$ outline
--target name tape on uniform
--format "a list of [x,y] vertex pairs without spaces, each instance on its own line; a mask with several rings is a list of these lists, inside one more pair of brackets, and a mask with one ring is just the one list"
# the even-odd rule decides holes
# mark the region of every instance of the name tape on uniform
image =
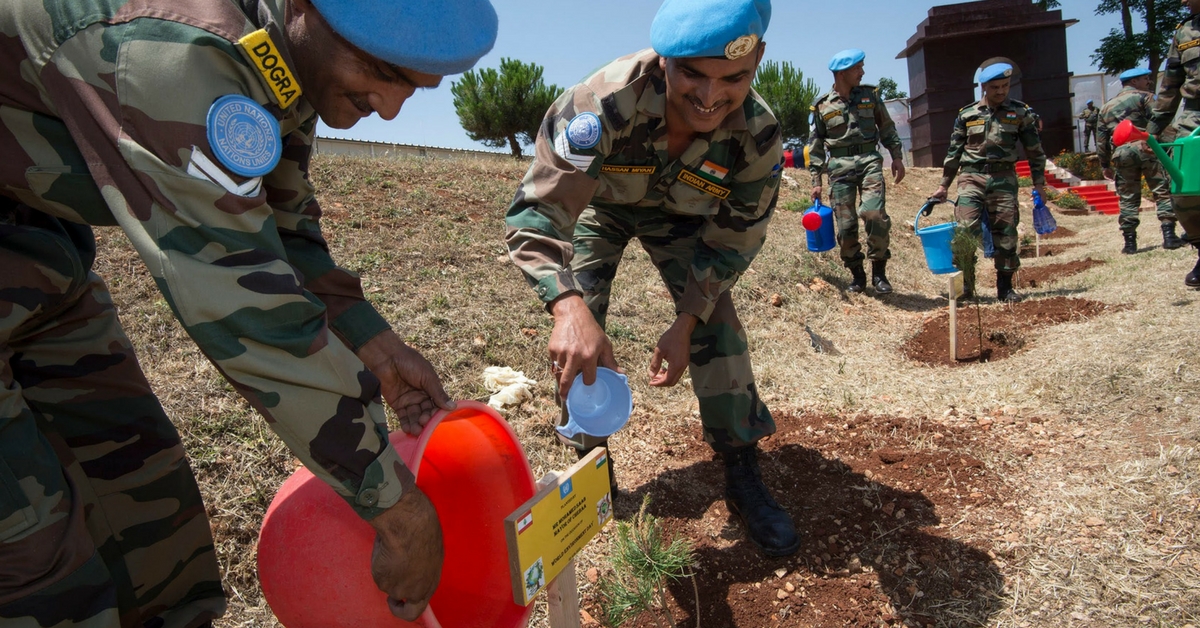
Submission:
[[677,178],[681,181],[706,193],[723,200],[727,198],[731,193],[730,189],[717,185],[687,170],[682,170]]
[[620,165],[608,164],[603,164],[600,169],[601,173],[618,174],[645,175],[652,175],[658,169],[654,166]]
[[261,74],[280,107],[286,109],[298,99],[302,91],[291,70],[265,29],[260,29],[241,38],[238,43]]

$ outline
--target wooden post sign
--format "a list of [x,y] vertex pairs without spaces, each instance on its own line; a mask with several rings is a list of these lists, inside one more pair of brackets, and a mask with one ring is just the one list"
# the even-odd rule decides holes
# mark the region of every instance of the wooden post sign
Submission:
[[504,520],[509,553],[514,599],[517,604],[526,606],[570,564],[576,554],[612,519],[613,511],[610,491],[607,452],[605,448],[597,448],[545,487]]

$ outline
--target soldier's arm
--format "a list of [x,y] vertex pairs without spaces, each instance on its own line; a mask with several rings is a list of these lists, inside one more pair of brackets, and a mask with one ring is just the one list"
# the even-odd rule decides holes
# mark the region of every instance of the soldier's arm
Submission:
[[1045,174],[1046,156],[1041,144],[1035,114],[1027,108],[1018,131],[1020,141],[1024,147],[1030,167],[1032,181],[1035,186],[1041,186],[1045,184]]
[[1178,32],[1177,30],[1169,48],[1164,69],[1153,110],[1147,125],[1147,132],[1157,137],[1169,126],[1180,104],[1180,88],[1186,80],[1186,75],[1178,48]]
[[[505,238],[511,258],[546,305],[568,292],[582,293],[570,269],[570,263],[574,253],[572,238],[575,222],[591,200],[599,186],[598,177],[599,169],[611,145],[611,136],[603,110],[593,92],[582,84],[564,93],[551,107],[544,118],[536,138],[533,160],[507,212]],[[603,126],[599,143],[590,148],[579,148],[567,140],[567,127],[574,118],[588,113],[596,115]]]
[[264,190],[271,202],[280,239],[285,249],[287,260],[298,269],[304,280],[303,287],[315,295],[326,305],[328,325],[356,352],[373,337],[391,328],[388,323],[365,297],[359,276],[337,264],[332,258],[320,225],[322,212],[309,179],[308,166],[315,134],[316,115],[307,123],[284,139],[285,145],[280,163],[273,171],[264,177]]
[[[370,520],[396,503],[413,478],[390,443],[377,381],[350,349],[333,337],[326,323],[327,307],[305,286],[289,258],[265,191],[243,191],[239,184],[254,183],[223,166],[207,139],[207,111],[216,98],[237,90],[263,104],[271,98],[228,42],[209,33],[181,26],[168,32],[173,41],[158,41],[151,51],[170,50],[170,55],[148,53],[134,33],[135,24],[83,31],[71,48],[80,54],[59,53],[45,73],[47,97],[54,102],[83,153],[93,157],[89,166],[120,226],[128,235],[184,329],[235,388],[256,408],[293,452],[313,473],[326,482],[361,516]],[[89,52],[117,47],[111,56]],[[138,67],[138,77],[126,76],[128,67]],[[188,167],[200,163],[209,175]],[[120,66],[106,59],[122,59]]]
[[949,146],[943,167],[943,175],[940,186],[947,189],[957,174],[960,164],[960,160],[965,148],[966,134],[965,125],[960,114],[956,118],[950,139]]
[[812,184],[818,187],[821,183],[821,175],[824,170],[826,162],[826,152],[825,141],[828,133],[824,122],[814,104],[812,111],[811,134],[809,145],[809,159],[808,166],[812,179]]
[[[697,243],[683,296],[677,304],[677,314],[686,313],[697,317],[702,324],[707,322],[720,295],[732,288],[762,248],[778,197],[782,157],[782,144],[777,131],[775,138],[762,147],[762,153],[734,176],[729,197],[721,202],[717,214],[708,218]],[[758,152],[754,146],[748,146],[747,153]]]
[[876,89],[874,94],[876,101],[875,113],[877,130],[879,130],[879,137],[882,144],[890,153],[893,160],[903,162],[903,145],[895,124],[887,110],[886,106]]

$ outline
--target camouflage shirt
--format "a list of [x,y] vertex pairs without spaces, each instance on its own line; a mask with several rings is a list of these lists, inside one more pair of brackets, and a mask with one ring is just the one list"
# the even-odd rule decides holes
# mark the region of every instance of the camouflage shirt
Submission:
[[1200,14],[1193,14],[1183,21],[1176,30],[1169,48],[1157,95],[1157,99],[1147,131],[1156,136],[1162,133],[1171,123],[1181,105],[1188,109],[1200,109]]
[[[1102,168],[1109,168],[1114,148],[1111,143],[1112,132],[1121,121],[1128,119],[1139,129],[1146,129],[1153,106],[1154,94],[1138,90],[1130,86],[1125,86],[1117,95],[1104,104],[1100,111],[1100,123],[1097,130],[1097,150]],[[1146,148],[1143,141],[1141,147]]]
[[733,286],[761,248],[777,199],[782,160],[781,132],[776,117],[753,90],[741,108],[730,114],[713,133],[698,136],[677,160],[669,159],[665,113],[667,104],[665,79],[656,52],[646,50],[615,60],[563,94],[548,111],[537,136],[534,159],[506,216],[506,238],[512,259],[546,304],[567,292],[582,292],[570,269],[574,223],[586,207],[629,206],[658,208],[668,215],[703,216],[707,220],[695,252],[685,292],[676,309],[707,321],[719,296]]
[[1076,117],[1079,119],[1085,121],[1085,126],[1090,127],[1095,127],[1097,126],[1100,114],[1100,110],[1094,106],[1088,106]]
[[843,99],[839,93],[832,90],[818,98],[811,108],[812,116],[809,158],[809,167],[815,183],[827,164],[827,149],[854,149],[861,146],[864,152],[874,152],[878,143],[882,143],[895,161],[902,161],[902,142],[876,87],[872,85],[863,84],[851,89],[848,99]]
[[[314,473],[333,486],[363,517],[372,517],[395,503],[410,476],[390,444],[377,381],[352,352],[389,326],[364,297],[358,277],[333,263],[318,223],[321,215],[307,171],[317,117],[293,73],[293,61],[282,36],[284,0],[5,0],[0,11],[0,61],[6,79],[0,82],[0,193],[60,219],[94,225],[119,225],[131,239],[178,319],[197,344]],[[209,145],[207,115],[215,100],[234,93],[254,100],[279,122],[283,145],[281,161],[262,177],[246,178],[225,167]]]
[[989,164],[1014,164],[1018,157],[1017,147],[1018,141],[1024,146],[1031,170],[1031,176],[1034,184],[1044,184],[1045,154],[1040,143],[1036,120],[1030,108],[1020,101],[1008,99],[994,109],[982,101],[973,103],[961,109],[955,121],[945,161],[941,185],[948,187],[962,166],[976,166],[983,167]]

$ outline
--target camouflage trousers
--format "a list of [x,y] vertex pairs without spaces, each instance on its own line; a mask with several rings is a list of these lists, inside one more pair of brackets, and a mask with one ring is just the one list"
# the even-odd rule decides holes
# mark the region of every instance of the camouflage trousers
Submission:
[[224,612],[225,600],[205,507],[178,437],[141,370],[102,280],[91,271],[95,244],[89,227],[61,222],[0,197],[0,370],[3,387],[0,391],[0,626],[26,627],[77,626],[90,628],[187,627],[203,625]]
[[867,236],[867,253],[865,257],[874,260],[890,259],[889,238],[891,222],[885,208],[885,184],[882,158],[877,151],[860,155],[832,159],[829,164],[830,197],[837,227],[837,240],[840,246],[840,256],[847,267],[862,264],[864,256],[860,242],[858,221],[861,216]]
[[1118,221],[1121,232],[1135,232],[1140,223],[1139,214],[1142,195],[1142,181],[1143,175],[1156,203],[1158,220],[1164,223],[1175,223],[1175,217],[1170,196],[1168,179],[1161,164],[1152,152],[1144,140],[1116,147],[1111,160],[1115,175],[1115,187],[1120,200],[1120,213]]
[[[1175,217],[1178,223],[1185,232],[1180,237],[1193,246],[1200,249],[1200,196],[1194,195],[1171,195]],[[1164,141],[1171,141],[1175,138],[1189,134],[1200,125],[1200,112],[1185,109],[1181,108],[1177,113],[1172,124],[1164,134]]]
[[1097,126],[1093,125],[1085,125],[1083,135],[1083,151],[1087,152],[1089,148],[1089,142],[1095,145],[1098,141],[1097,134]]
[[[573,240],[575,256],[570,267],[584,293],[583,298],[599,324],[605,328],[612,283],[625,248],[636,237],[659,272],[675,302],[681,299],[688,281],[690,267],[706,221],[705,217],[666,214],[658,208],[622,207],[586,208],[576,225]],[[698,402],[705,440],[719,453],[750,444],[774,433],[775,425],[769,411],[760,398],[754,381],[746,334],[739,320],[728,290],[719,298],[709,321],[697,325],[692,335],[689,373]],[[590,448],[603,440],[581,435],[571,444],[581,448]],[[564,408],[563,425],[568,420]]]
[[992,235],[995,251],[993,260],[995,269],[999,271],[1016,271],[1020,265],[1018,246],[1019,242],[1017,230],[1020,216],[1017,199],[1018,185],[1015,172],[990,174],[976,173],[959,173],[958,178],[958,195],[955,211],[955,218],[959,225],[969,230],[971,234],[982,241],[982,219],[986,210],[988,227]]

